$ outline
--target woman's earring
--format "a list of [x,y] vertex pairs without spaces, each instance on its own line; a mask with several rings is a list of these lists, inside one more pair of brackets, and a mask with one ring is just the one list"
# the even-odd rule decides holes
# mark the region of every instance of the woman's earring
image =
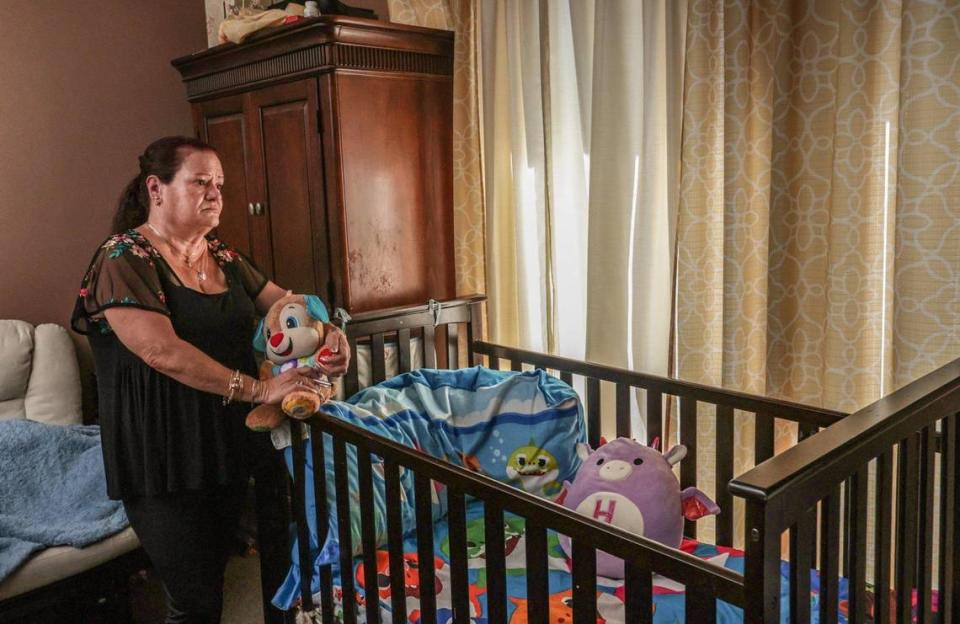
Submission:
[[162,201],[159,195],[154,197],[156,207],[157,206],[160,206],[162,202]]

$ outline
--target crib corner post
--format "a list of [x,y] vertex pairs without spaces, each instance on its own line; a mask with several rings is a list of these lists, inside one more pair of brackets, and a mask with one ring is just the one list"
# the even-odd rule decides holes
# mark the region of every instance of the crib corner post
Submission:
[[744,624],[761,624],[780,621],[780,532],[770,515],[770,507],[767,501],[760,499],[746,499],[745,532],[744,604]]

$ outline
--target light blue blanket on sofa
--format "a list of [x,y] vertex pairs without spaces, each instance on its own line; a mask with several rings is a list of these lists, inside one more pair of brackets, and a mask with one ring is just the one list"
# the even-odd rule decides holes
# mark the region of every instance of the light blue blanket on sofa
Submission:
[[0,422],[0,581],[4,580],[34,552],[52,546],[85,547],[125,528],[128,523],[122,504],[107,497],[99,431],[99,426],[55,426],[19,419]]

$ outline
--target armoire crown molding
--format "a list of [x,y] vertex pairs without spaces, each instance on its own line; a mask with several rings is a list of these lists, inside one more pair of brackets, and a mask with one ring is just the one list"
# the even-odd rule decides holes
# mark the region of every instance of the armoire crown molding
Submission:
[[269,28],[252,35],[242,44],[225,44],[173,60],[172,65],[180,72],[191,102],[227,94],[240,87],[248,88],[253,84],[267,84],[308,74],[344,69],[396,73],[413,73],[452,78],[453,62],[453,33],[359,18],[339,16],[321,16],[283,27]]

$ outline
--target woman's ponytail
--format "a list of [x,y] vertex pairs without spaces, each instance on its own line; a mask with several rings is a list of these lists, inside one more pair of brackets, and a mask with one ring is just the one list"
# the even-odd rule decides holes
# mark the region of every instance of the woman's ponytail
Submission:
[[145,178],[142,173],[132,179],[126,186],[119,199],[117,210],[113,219],[111,233],[118,234],[141,225],[147,221],[148,213],[148,206],[146,200],[146,190],[144,182]]

